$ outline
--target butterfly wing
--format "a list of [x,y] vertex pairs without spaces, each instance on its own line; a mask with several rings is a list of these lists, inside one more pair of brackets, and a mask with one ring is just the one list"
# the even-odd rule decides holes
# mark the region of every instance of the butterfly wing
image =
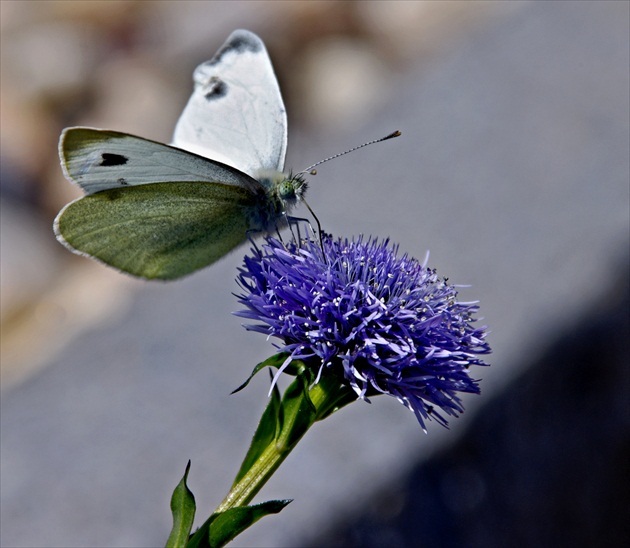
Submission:
[[258,170],[283,171],[287,144],[287,117],[277,80],[265,46],[259,37],[249,31],[239,30],[233,32],[225,43],[211,60],[198,66],[194,73],[194,91],[176,126],[173,139],[173,145],[227,164],[255,177]]
[[214,262],[245,241],[247,232],[255,223],[260,204],[257,196],[238,186],[214,183],[179,181],[166,183],[144,184],[102,191],[71,202],[57,216],[54,227],[58,240],[75,253],[95,258],[124,272],[143,278],[168,280],[182,277]]
[[133,186],[176,181],[189,182],[215,182],[244,188],[255,194],[259,193],[262,187],[258,181],[231,167],[171,146],[123,133],[112,131],[80,127],[66,128],[62,133],[59,145],[60,160],[64,174],[68,179],[82,188],[88,195],[105,190],[123,188]]
[[67,205],[56,218],[54,227],[58,240],[74,252],[96,258],[125,272],[149,279],[175,279],[211,264],[244,241],[248,230],[264,230],[281,214],[261,184],[252,177],[260,170],[282,171],[286,152],[287,130],[286,114],[272,66],[263,43],[255,34],[241,30],[233,33],[212,60],[199,66],[194,73],[195,89],[175,129],[174,147],[119,132],[86,128],[68,128],[62,134],[59,149],[63,171],[67,178],[82,188],[88,195]]

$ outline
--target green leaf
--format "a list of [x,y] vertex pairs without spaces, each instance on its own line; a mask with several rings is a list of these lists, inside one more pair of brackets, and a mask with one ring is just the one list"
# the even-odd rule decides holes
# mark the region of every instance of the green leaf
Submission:
[[358,399],[357,393],[350,387],[333,375],[322,376],[319,383],[313,385],[309,393],[311,400],[317,409],[317,421],[321,421],[340,409],[352,402]]
[[290,500],[274,500],[255,505],[235,507],[220,513],[214,514],[200,527],[187,544],[187,548],[219,548],[225,545],[261,518],[268,515],[278,513],[292,501]]
[[304,361],[297,359],[293,359],[283,370],[283,374],[294,376],[304,375],[308,374],[311,383],[314,379],[314,375],[312,375],[311,370],[306,365]]
[[282,406],[279,413],[282,423],[282,430],[278,439],[279,450],[289,450],[293,447],[316,420],[317,411],[310,398],[308,385],[309,381],[305,376],[299,375],[296,379],[286,390],[282,400]]
[[170,505],[173,516],[173,527],[166,544],[166,548],[181,548],[185,547],[189,537],[195,514],[195,500],[193,494],[187,487],[186,483],[191,464],[189,459],[183,478],[175,488],[172,496]]
[[[233,486],[240,481],[256,462],[267,447],[276,440],[283,439],[282,447],[290,447],[293,443],[298,441],[315,420],[316,410],[311,401],[308,392],[308,380],[304,375],[300,375],[287,389],[282,400],[277,385],[273,388],[270,400],[262,416],[245,458],[234,481]],[[266,363],[277,358],[282,354],[278,354],[256,367],[269,365]]]
[[240,507],[236,507],[219,514],[210,526],[210,547],[215,548],[223,546],[261,518],[268,515],[278,513],[292,501],[290,500],[274,500],[251,506]]
[[265,367],[273,367],[280,368],[289,356],[290,354],[286,352],[282,352],[272,356],[264,361],[256,365],[249,377],[237,388],[230,393],[232,394],[237,393],[246,387],[254,376]]

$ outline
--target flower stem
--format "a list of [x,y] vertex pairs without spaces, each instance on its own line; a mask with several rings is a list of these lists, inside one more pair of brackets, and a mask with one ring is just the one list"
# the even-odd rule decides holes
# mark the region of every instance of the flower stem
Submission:
[[303,389],[303,379],[298,377],[286,391],[282,401],[283,416],[281,429],[262,451],[246,473],[235,483],[228,494],[214,512],[223,512],[233,507],[247,505],[260,490],[290,453],[314,422],[321,420],[336,410],[356,399],[356,395],[332,376],[323,378],[308,390]]
[[248,504],[273,474],[290,452],[292,448],[284,449],[280,448],[276,442],[270,443],[247,473],[234,485],[228,494],[215,511],[217,513],[222,512],[231,508]]

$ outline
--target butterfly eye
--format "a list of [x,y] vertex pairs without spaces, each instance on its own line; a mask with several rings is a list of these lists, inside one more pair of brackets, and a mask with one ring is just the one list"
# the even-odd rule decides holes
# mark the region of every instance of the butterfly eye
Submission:
[[294,200],[296,197],[296,187],[295,182],[291,179],[286,179],[280,184],[279,189],[279,193],[280,197],[284,200]]

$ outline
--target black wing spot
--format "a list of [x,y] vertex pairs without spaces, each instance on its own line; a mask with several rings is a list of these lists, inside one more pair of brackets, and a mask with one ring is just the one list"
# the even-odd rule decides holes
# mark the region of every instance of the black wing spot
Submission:
[[229,43],[225,49],[229,51],[231,49],[241,53],[245,51],[250,51],[255,53],[261,50],[260,44],[257,40],[253,39],[249,34],[238,33],[236,37]]
[[207,64],[211,65],[215,65],[221,62],[222,57],[226,54],[229,54],[233,52],[242,53],[248,51],[256,53],[262,50],[261,46],[259,42],[253,38],[249,34],[237,33],[237,35],[228,43],[223,46]]
[[117,166],[124,165],[128,162],[128,158],[122,155],[110,153],[102,153],[100,166]]
[[127,186],[128,184],[128,183],[125,178],[119,178],[118,180],[117,178],[117,183],[122,186]]
[[227,94],[228,86],[226,83],[219,78],[215,76],[211,77],[206,86],[207,90],[204,95],[206,99],[210,101],[218,99],[225,96]]

